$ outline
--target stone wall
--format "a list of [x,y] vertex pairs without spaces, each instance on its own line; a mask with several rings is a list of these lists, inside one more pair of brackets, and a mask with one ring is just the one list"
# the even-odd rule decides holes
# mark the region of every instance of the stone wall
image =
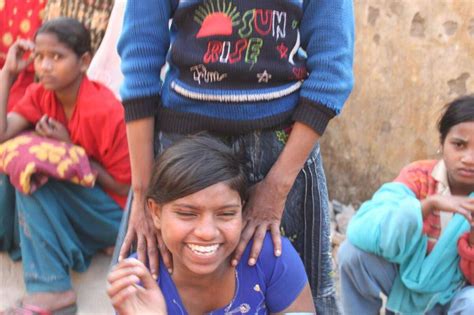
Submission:
[[331,199],[355,203],[368,199],[382,182],[392,179],[405,164],[418,159],[434,158],[439,147],[435,125],[444,104],[457,96],[474,92],[474,0],[354,0],[356,20],[355,77],[355,88],[341,115],[331,122],[322,140],[323,154]]

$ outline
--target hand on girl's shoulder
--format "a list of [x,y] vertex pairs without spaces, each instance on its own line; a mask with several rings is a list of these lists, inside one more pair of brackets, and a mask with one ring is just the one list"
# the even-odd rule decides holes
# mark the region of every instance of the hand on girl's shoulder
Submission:
[[[275,256],[273,243],[271,233],[267,232],[264,239],[261,252],[256,264],[258,265],[259,263],[264,265],[273,264],[279,259],[283,261],[292,261],[296,260],[301,262],[302,265],[301,259],[295,248],[293,246],[288,238],[281,236],[282,247],[282,251],[279,257]],[[239,263],[239,264],[246,263],[249,259],[250,252],[253,244],[253,239],[248,244]]]

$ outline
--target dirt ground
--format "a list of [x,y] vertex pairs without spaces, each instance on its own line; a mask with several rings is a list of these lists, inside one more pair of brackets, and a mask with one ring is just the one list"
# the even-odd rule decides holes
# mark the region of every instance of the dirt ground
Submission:
[[[78,314],[113,314],[113,309],[108,301],[106,293],[106,276],[108,272],[111,257],[101,254],[97,254],[94,258],[90,267],[85,273],[73,273],[73,284],[78,296]],[[13,263],[6,253],[0,253],[0,311],[14,304],[25,294],[25,290],[23,282],[21,262]]]

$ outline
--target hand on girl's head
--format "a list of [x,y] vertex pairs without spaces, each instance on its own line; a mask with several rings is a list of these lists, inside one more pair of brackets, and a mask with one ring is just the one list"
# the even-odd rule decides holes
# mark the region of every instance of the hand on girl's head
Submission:
[[34,51],[35,45],[32,41],[23,39],[18,39],[9,49],[7,54],[5,63],[4,67],[9,73],[16,76],[28,66],[33,60],[33,55],[31,54],[28,59],[24,59],[25,54],[30,51]]

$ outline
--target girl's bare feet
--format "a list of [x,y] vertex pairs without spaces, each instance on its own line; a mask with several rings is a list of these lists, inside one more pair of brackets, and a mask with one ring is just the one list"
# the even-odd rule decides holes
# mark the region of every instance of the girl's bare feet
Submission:
[[34,305],[46,310],[53,311],[58,310],[71,305],[75,303],[77,298],[75,293],[72,289],[67,291],[57,292],[42,292],[34,293],[23,298],[22,303],[24,305]]

